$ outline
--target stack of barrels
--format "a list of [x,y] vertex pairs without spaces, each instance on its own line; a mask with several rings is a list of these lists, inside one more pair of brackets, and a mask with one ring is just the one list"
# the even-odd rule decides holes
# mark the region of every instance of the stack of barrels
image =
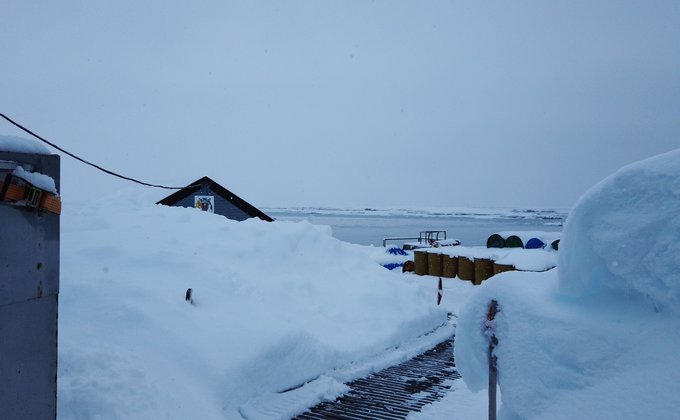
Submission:
[[[416,275],[423,275],[440,276],[446,278],[452,278],[457,277],[462,280],[470,281],[477,285],[483,281],[499,273],[517,270],[513,264],[499,264],[494,259],[500,256],[493,256],[498,253],[493,251],[485,252],[483,246],[476,250],[471,248],[455,247],[448,250],[433,248],[418,249],[414,251],[414,270]],[[495,233],[488,237],[487,248],[507,248],[544,249],[548,251],[557,251],[559,244],[559,232],[517,232],[517,234],[508,232],[499,234]],[[466,255],[449,255],[451,254],[468,254]]]
[[490,258],[478,258],[463,256],[457,256],[444,254],[432,251],[432,249],[421,249],[414,252],[415,275],[425,275],[440,276],[446,278],[453,278],[457,276],[459,279],[470,281],[477,285],[492,276],[501,272],[515,270],[513,265],[498,264]]

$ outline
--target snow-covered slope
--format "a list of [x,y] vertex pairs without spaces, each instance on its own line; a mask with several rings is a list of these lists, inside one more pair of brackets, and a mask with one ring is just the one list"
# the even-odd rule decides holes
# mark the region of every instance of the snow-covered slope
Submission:
[[[128,200],[112,199],[104,203],[67,203],[62,219],[62,267],[60,292],[58,402],[60,419],[81,418],[240,418],[239,409],[262,394],[287,390],[354,361],[368,359],[439,326],[446,321],[446,311],[435,308],[433,296],[400,274],[389,272],[368,258],[361,250],[332,238],[327,230],[307,223],[247,221],[238,223],[222,217],[190,209],[134,204]],[[331,397],[340,387],[331,380],[317,393]],[[184,301],[187,288],[193,289],[194,306]]]
[[658,419],[677,418],[677,396],[680,392],[680,359],[676,356],[680,343],[679,278],[680,194],[680,150],[627,166],[591,189],[577,204],[568,217],[559,251],[558,269],[543,273],[504,273],[487,281],[472,294],[460,314],[455,354],[459,369],[470,390],[481,390],[487,387],[487,357],[488,335],[484,329],[488,304],[493,298],[499,302],[501,312],[496,316],[495,333],[499,340],[497,351],[503,405],[501,419]]

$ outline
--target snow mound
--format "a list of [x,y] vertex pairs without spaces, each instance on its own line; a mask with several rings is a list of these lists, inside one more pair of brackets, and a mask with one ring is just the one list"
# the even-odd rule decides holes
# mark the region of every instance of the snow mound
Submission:
[[[588,191],[579,201],[567,218],[558,255],[558,269],[540,273],[506,272],[488,279],[472,293],[459,314],[455,352],[457,366],[468,387],[475,392],[488,387],[488,360],[489,326],[499,341],[494,353],[498,358],[499,380],[502,398],[500,419],[608,419],[677,418],[676,398],[680,391],[680,364],[677,360],[677,350],[680,346],[678,299],[680,248],[676,240],[680,235],[680,151],[675,151],[625,167]],[[500,311],[490,326],[485,319],[491,300],[498,301]]]
[[582,296],[606,292],[603,288],[645,296],[658,308],[668,307],[680,309],[680,217],[680,149],[626,166],[589,190],[576,204],[566,221],[558,255],[560,290],[571,295]]
[[[446,321],[446,311],[436,308],[431,292],[381,267],[359,249],[330,237],[329,230],[306,223],[248,221],[234,222],[223,217],[190,209],[159,206],[133,206],[126,200],[66,206],[62,218],[62,254],[59,332],[58,417],[62,418],[242,418],[240,412],[258,398],[304,385],[355,361],[369,359],[440,326]],[[305,394],[305,402],[336,395],[339,387],[318,386],[319,396]],[[194,305],[185,302],[185,291],[192,288]],[[288,417],[301,407],[285,407]]]
[[597,301],[568,299],[559,293],[556,269],[541,273],[505,272],[482,283],[469,298],[459,315],[456,337],[455,357],[457,367],[469,389],[476,392],[486,390],[488,383],[488,336],[483,332],[488,304],[493,298],[499,302],[500,312],[496,315],[495,332],[499,342],[494,354],[498,357],[499,383],[502,397],[501,420],[532,419],[588,419],[611,420],[653,418],[673,418],[677,416],[676,397],[680,391],[680,367],[676,361],[680,338],[677,317],[667,317],[631,300],[615,296],[600,296]]

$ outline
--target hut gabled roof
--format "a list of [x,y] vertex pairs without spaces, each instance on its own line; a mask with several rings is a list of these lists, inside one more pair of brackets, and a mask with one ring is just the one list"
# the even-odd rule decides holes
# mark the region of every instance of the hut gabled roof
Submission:
[[249,203],[208,177],[204,176],[172,194],[157,202],[159,204],[171,206],[190,195],[200,190],[202,186],[207,186],[216,194],[233,204],[251,217],[257,217],[265,221],[273,221],[273,219]]

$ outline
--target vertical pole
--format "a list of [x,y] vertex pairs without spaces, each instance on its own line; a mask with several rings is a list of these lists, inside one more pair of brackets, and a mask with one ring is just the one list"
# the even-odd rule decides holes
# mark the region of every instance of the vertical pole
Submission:
[[499,341],[494,333],[495,329],[493,322],[497,313],[499,312],[498,303],[496,300],[492,300],[489,305],[485,327],[486,331],[490,335],[489,339],[488,356],[489,372],[488,395],[489,400],[488,413],[488,420],[496,420],[497,406],[497,394],[496,396],[498,378],[497,361],[497,357],[494,353],[494,350]]
[[498,358],[493,354],[494,346],[495,348],[494,341],[498,341],[494,335],[489,345],[489,383],[488,387],[489,407],[489,414],[488,416],[489,420],[496,420],[497,407],[496,404],[497,397],[496,395],[497,387],[497,383],[498,373],[496,363]]
[[441,303],[442,298],[443,294],[443,288],[442,279],[443,278],[439,277],[438,284],[437,304],[438,305],[442,304]]

